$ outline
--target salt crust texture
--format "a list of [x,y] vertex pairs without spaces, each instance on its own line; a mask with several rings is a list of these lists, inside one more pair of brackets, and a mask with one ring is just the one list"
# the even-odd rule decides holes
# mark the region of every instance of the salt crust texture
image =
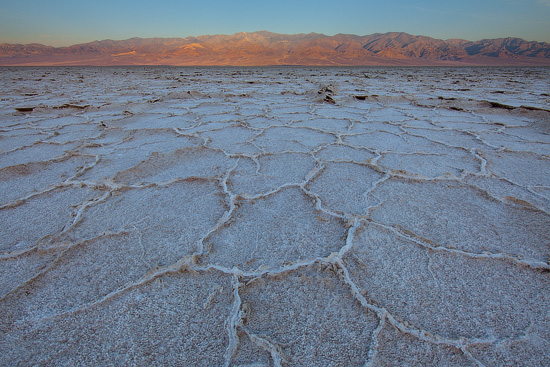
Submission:
[[136,68],[3,68],[0,73],[0,365],[209,366],[550,366],[550,70],[546,68],[486,69],[480,68]]

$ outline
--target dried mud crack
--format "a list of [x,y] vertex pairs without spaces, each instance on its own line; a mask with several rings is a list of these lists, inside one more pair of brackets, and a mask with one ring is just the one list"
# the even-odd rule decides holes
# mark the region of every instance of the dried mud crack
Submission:
[[[139,68],[3,68],[0,80],[0,311],[0,365],[279,366],[517,366],[550,366],[550,99],[549,69],[416,68]],[[517,90],[516,78],[525,80],[533,89]],[[44,73],[49,81],[36,81]]]

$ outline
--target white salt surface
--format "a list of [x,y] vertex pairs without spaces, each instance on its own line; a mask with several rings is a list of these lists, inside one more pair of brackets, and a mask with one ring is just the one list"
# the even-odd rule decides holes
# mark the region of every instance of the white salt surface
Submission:
[[546,68],[201,68],[2,68],[0,87],[0,365],[231,366],[550,366],[550,69]]

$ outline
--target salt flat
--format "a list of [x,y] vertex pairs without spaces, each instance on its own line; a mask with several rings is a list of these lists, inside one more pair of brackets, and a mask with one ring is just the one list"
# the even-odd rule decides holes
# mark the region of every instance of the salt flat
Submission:
[[550,366],[550,68],[317,68],[303,67],[241,68],[170,68],[166,67],[72,68],[2,68],[0,80],[0,365],[205,366]]

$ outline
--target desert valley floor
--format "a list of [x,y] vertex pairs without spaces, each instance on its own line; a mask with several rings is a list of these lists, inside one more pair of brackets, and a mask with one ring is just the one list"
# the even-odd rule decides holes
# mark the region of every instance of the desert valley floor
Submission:
[[303,67],[225,68],[114,67],[110,68],[1,68],[0,83],[0,366],[550,366],[550,68],[325,68]]

